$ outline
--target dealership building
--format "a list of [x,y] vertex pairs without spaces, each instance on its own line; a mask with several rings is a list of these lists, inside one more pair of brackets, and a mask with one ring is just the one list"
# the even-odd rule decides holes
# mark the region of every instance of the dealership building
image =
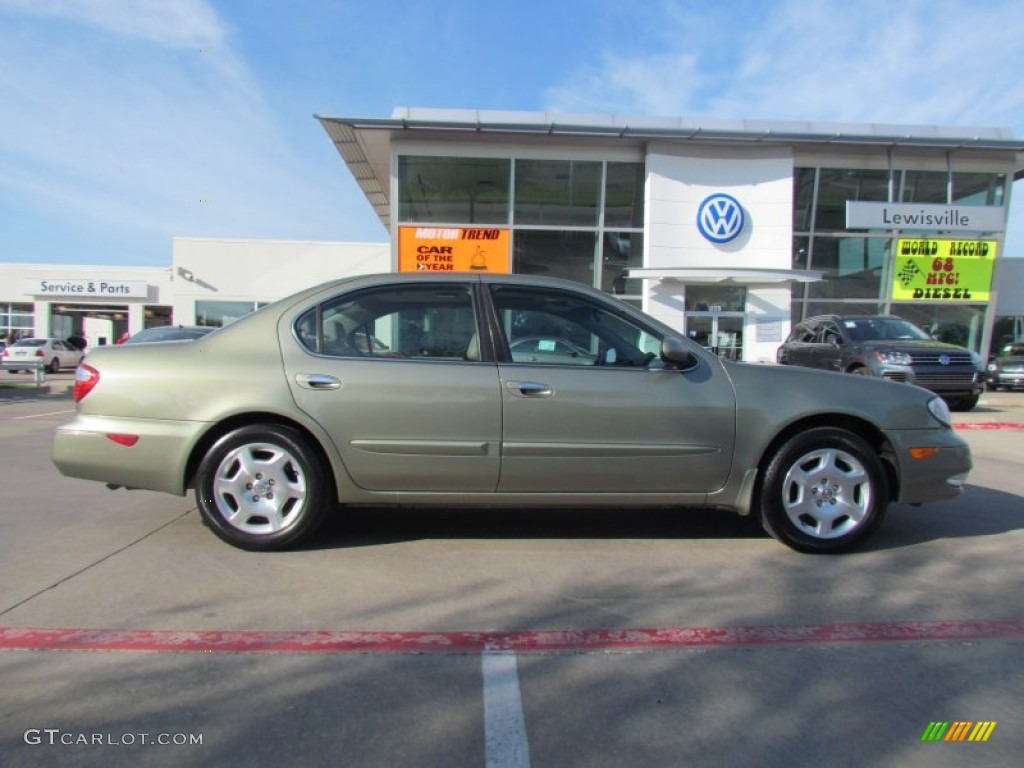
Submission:
[[175,238],[167,268],[0,264],[0,331],[65,336],[83,332],[93,343],[108,343],[122,333],[165,323],[220,325],[298,289],[339,276],[386,271],[486,271],[550,275],[589,284],[642,308],[724,357],[769,362],[793,323],[814,314],[893,314],[909,319],[935,336],[986,353],[994,345],[1023,334],[1024,259],[1004,259],[1003,247],[1012,183],[1024,170],[1024,142],[1003,129],[916,125],[840,124],[399,108],[388,118],[317,117],[391,238],[381,244]]

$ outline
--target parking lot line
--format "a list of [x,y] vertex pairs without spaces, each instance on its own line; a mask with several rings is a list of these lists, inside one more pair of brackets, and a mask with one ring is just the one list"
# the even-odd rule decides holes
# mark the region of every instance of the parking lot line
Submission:
[[11,417],[10,420],[20,420],[38,418],[55,415],[65,414],[74,412],[74,409],[68,409],[64,410],[37,414],[35,414]]
[[172,630],[0,627],[0,649],[145,651],[158,652],[361,653],[465,653],[505,651],[526,652],[593,651],[806,644],[1024,639],[1024,618],[1002,619],[746,626],[602,629],[583,630],[483,631],[260,631]]
[[485,650],[481,655],[482,670],[485,743],[485,763],[488,768],[528,768],[530,764],[528,742],[515,652]]

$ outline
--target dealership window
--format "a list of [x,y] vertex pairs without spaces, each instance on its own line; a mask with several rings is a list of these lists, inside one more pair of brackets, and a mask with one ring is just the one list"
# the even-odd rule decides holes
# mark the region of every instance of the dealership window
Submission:
[[400,221],[412,223],[487,224],[507,225],[509,218],[509,196],[511,163],[509,159],[451,157],[399,156],[398,161],[398,216]]
[[817,237],[815,241],[810,269],[824,272],[824,281],[809,283],[809,299],[831,298],[848,299],[880,298],[884,296],[881,280],[889,238],[844,237]]
[[961,204],[999,206],[1003,205],[1006,182],[1006,174],[953,172],[953,202]]
[[607,162],[606,169],[604,215],[604,227],[643,229],[645,168],[643,163]]
[[398,225],[424,224],[467,225],[485,223],[511,226],[511,260],[513,272],[561,277],[608,291],[638,306],[641,302],[642,282],[625,277],[629,268],[642,266],[645,167],[643,162],[526,158],[522,159],[398,156]]
[[940,172],[930,171],[916,171],[908,170],[903,172],[902,190],[899,198],[900,202],[931,204],[945,204],[948,199],[948,174],[944,171]]
[[888,201],[889,180],[887,171],[838,169],[824,169],[820,169],[814,226],[816,231],[845,231],[846,202],[851,201]]
[[516,225],[580,226],[596,226],[598,222],[600,191],[601,163],[592,161],[517,160],[515,164],[515,190],[514,221]]
[[536,230],[517,230],[515,234],[513,268],[516,273],[544,275],[572,280],[593,286],[595,273],[595,255],[596,233],[592,231]]
[[225,326],[266,305],[267,302],[243,301],[204,301],[196,301],[196,325],[204,326],[219,327]]
[[33,308],[31,304],[24,304],[11,303],[7,304],[0,304],[0,335],[5,340],[16,337],[21,334],[31,336],[34,330],[34,321]]
[[957,305],[926,303],[906,303],[901,302],[892,304],[890,313],[910,321],[937,340],[962,346],[977,352],[981,347],[986,307],[982,305]]

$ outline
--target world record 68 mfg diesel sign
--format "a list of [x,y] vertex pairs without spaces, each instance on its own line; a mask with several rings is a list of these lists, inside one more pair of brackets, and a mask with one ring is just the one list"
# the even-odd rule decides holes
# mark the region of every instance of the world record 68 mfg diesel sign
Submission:
[[990,299],[994,263],[998,241],[988,240],[916,239],[896,239],[894,265],[892,298],[896,300],[910,300],[952,302],[982,302]]

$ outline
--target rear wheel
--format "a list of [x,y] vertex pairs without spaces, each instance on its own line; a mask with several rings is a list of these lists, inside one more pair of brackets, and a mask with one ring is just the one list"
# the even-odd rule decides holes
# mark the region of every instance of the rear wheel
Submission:
[[204,521],[219,538],[242,549],[266,551],[279,550],[294,546],[312,534],[323,520],[333,502],[330,475],[327,467],[301,434],[289,427],[266,424],[239,428],[220,438],[207,452],[201,462],[196,477],[196,498],[199,511]]
[[60,368],[59,359],[55,357],[51,361],[47,367],[47,371],[54,374],[58,373]]
[[821,427],[798,434],[786,441],[770,459],[765,471],[759,499],[762,523],[770,535],[799,552],[826,553],[843,551],[863,542],[875,531],[883,519],[888,503],[887,477],[879,457],[867,442],[854,433],[839,428]]

